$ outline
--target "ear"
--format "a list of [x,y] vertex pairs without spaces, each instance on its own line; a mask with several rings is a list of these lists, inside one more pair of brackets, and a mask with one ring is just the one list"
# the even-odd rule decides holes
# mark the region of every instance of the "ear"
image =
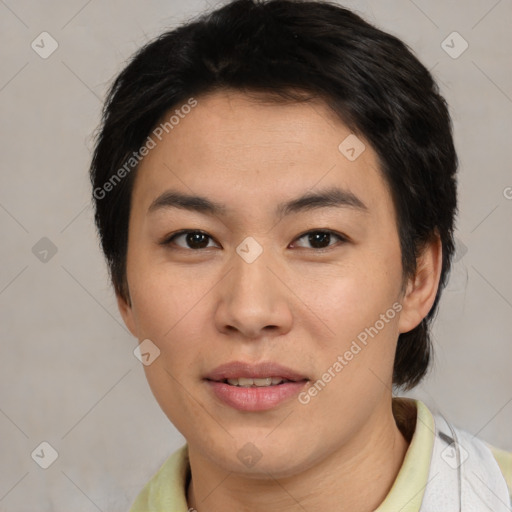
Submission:
[[116,297],[119,310],[125,324],[128,328],[134,337],[138,338],[137,334],[136,323],[134,318],[134,314],[132,305],[127,302],[123,297],[116,292]]
[[399,328],[399,332],[404,333],[414,329],[423,320],[430,310],[434,302],[437,293],[442,266],[442,244],[439,236],[437,233],[434,239],[426,244],[417,260],[417,270],[415,275],[409,278],[404,296],[402,300],[403,309],[400,313]]

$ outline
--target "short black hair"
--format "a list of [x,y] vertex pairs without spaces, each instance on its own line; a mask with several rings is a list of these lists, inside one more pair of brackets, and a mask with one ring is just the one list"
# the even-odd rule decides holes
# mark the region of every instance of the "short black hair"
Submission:
[[425,244],[439,236],[442,244],[442,267],[438,292],[431,310],[415,329],[399,335],[393,374],[393,384],[409,390],[426,375],[432,353],[430,325],[447,281],[454,249],[453,230],[457,212],[456,181],[457,158],[452,137],[452,125],[447,105],[430,73],[400,39],[373,26],[351,11],[328,1],[272,0],[236,0],[162,34],[141,48],[117,77],[109,90],[96,140],[90,171],[95,205],[95,219],[116,294],[130,302],[126,271],[126,260],[132,185],[139,160],[134,157],[164,114],[195,97],[221,90],[233,90],[248,93],[264,93],[277,101],[304,101],[309,98],[322,100],[352,132],[365,138],[376,152],[382,174],[390,190],[396,212],[404,280],[416,272],[417,258]]

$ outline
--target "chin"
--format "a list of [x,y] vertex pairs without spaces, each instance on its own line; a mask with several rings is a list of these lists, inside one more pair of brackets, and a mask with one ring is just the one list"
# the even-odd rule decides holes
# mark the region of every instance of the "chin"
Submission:
[[275,439],[265,438],[271,430],[262,435],[251,435],[246,431],[240,436],[235,436],[234,446],[220,447],[220,453],[212,453],[212,446],[208,446],[210,458],[227,471],[257,479],[280,478],[287,478],[305,470],[314,463],[309,462],[308,453],[304,451],[304,447],[302,442],[276,435]]

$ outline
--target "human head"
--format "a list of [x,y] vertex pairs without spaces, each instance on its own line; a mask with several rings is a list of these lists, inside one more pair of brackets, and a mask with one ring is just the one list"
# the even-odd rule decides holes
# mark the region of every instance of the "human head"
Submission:
[[431,310],[416,328],[399,335],[393,377],[394,385],[412,388],[427,372],[431,350],[429,325],[436,311],[442,289],[446,283],[454,250],[453,233],[456,210],[456,158],[447,106],[429,72],[400,40],[372,26],[350,11],[331,3],[284,0],[257,1],[237,0],[188,24],[163,34],[140,50],[117,78],[109,93],[91,167],[96,211],[96,221],[116,293],[130,303],[130,284],[126,278],[126,257],[132,188],[140,161],[132,156],[144,146],[150,134],[168,113],[195,98],[219,90],[265,93],[277,102],[306,102],[308,98],[322,100],[353,133],[368,141],[378,156],[380,170],[389,188],[396,212],[404,281],[415,273],[417,260],[425,244],[438,235],[442,244],[442,266],[439,289]]

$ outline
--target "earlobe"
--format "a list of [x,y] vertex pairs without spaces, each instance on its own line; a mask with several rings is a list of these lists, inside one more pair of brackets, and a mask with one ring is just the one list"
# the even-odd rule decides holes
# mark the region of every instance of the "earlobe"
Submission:
[[426,316],[432,307],[435,300],[438,289],[442,266],[442,244],[439,236],[437,234],[435,239],[426,244],[421,254],[417,260],[417,270],[415,275],[410,278],[407,284],[406,291],[402,301],[403,308],[400,315],[399,326],[399,332],[402,333],[408,332],[416,327]]
[[131,304],[128,304],[127,300],[122,297],[116,293],[116,298],[119,310],[125,324],[132,334],[133,336],[137,338],[137,333],[136,324],[134,318],[133,308]]

